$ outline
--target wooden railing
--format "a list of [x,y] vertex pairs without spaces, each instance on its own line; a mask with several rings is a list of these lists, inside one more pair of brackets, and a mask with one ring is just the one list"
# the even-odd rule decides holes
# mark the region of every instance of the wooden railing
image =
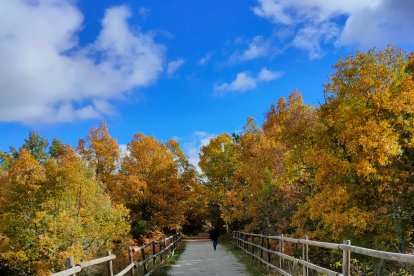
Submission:
[[[292,276],[285,269],[285,260],[302,266],[302,276],[309,276],[309,269],[331,276],[347,276],[351,275],[351,252],[384,260],[388,260],[410,264],[414,264],[414,255],[410,254],[404,254],[394,253],[353,246],[349,240],[344,241],[343,244],[329,243],[310,240],[306,237],[302,239],[291,238],[283,236],[269,236],[235,231],[233,234],[233,243],[239,248],[268,267],[275,270],[279,273],[286,276]],[[314,246],[316,247],[342,251],[342,273],[331,270],[315,264],[311,263],[309,259],[309,246]],[[285,253],[285,242],[300,245],[302,246],[302,257],[298,259]],[[271,241],[276,241],[276,248],[271,248]],[[277,256],[276,260],[273,256]]]
[[[138,247],[128,247],[128,255],[129,265],[119,272],[115,276],[121,276],[130,273],[131,276],[135,276],[136,269],[141,268],[143,269],[144,275],[150,275],[154,270],[165,262],[174,252],[181,240],[181,234],[177,234],[158,241],[153,241]],[[69,257],[66,261],[67,269],[63,271],[52,274],[52,276],[70,276],[80,272],[84,269],[96,265],[106,263],[106,267],[107,275],[114,276],[114,275],[112,260],[116,259],[116,256],[111,253],[111,251],[107,251],[107,256],[100,258],[91,260],[75,265],[73,257]],[[134,260],[134,252],[140,252],[140,260]],[[152,260],[152,267],[149,271],[149,264]],[[148,248],[151,248],[149,255],[148,253]]]

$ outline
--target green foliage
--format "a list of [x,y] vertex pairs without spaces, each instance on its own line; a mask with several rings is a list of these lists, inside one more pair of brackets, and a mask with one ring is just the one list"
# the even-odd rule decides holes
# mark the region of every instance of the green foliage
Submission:
[[25,141],[21,148],[27,150],[30,154],[32,156],[37,160],[42,163],[43,163],[48,159],[49,155],[47,152],[48,142],[46,138],[42,138],[39,134],[34,131],[29,132],[29,136]]
[[143,220],[140,220],[136,221],[132,221],[131,226],[131,230],[130,232],[133,237],[141,237],[147,234],[148,232],[148,230],[147,225],[148,225],[147,221]]
[[0,150],[0,174],[2,170],[3,171],[4,171],[8,169],[12,163],[14,159],[14,156],[10,153],[2,152],[4,151]]
[[1,212],[0,221],[0,249],[0,258],[5,261],[8,266],[17,268],[23,273],[44,275],[64,268],[64,260],[70,256],[75,256],[77,262],[90,258],[96,254],[112,246],[112,241],[126,239],[129,229],[127,218],[128,211],[121,205],[113,205],[110,199],[93,178],[93,174],[85,166],[72,149],[67,147],[56,160],[47,160],[43,165],[22,148],[18,158],[14,161],[9,170],[0,180],[3,188],[0,195],[0,208]]
[[58,139],[54,138],[52,141],[52,143],[49,149],[49,155],[53,158],[59,157],[57,156],[60,154],[61,154],[65,147],[62,141]]

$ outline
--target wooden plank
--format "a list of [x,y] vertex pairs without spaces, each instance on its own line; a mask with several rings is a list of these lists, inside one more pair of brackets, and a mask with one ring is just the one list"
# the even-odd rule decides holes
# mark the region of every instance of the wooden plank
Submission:
[[50,276],[68,276],[72,275],[81,271],[81,267],[80,266],[76,266],[74,267],[73,267],[69,269],[59,272],[53,274]]
[[[306,252],[305,244],[302,244],[302,260],[306,261],[306,255],[305,250]],[[306,272],[307,267],[305,266],[303,266],[303,270],[302,272],[303,276],[307,276],[307,270]]]
[[126,274],[132,269],[133,269],[135,264],[133,263],[130,264],[120,272],[114,276],[122,276]]
[[342,274],[325,268],[319,266],[302,260],[296,258],[283,253],[277,252],[275,252],[275,254],[280,256],[284,259],[288,260],[294,263],[303,265],[308,267],[312,269],[321,273],[324,273],[329,276],[343,276]]
[[[248,254],[255,258],[257,258],[270,267],[273,265],[269,263],[271,254],[279,256],[279,265],[283,270],[283,261],[284,259],[304,265],[303,275],[308,275],[308,268],[329,275],[350,275],[350,252],[381,259],[405,263],[414,264],[414,254],[404,254],[382,251],[360,247],[352,246],[349,244],[340,244],[316,241],[306,239],[298,239],[282,236],[267,236],[259,234],[253,234],[237,231],[234,237],[236,246]],[[309,246],[313,246],[336,250],[343,250],[344,259],[343,264],[344,269],[343,274],[318,266],[309,262]],[[284,242],[289,242],[297,244],[302,244],[302,260],[297,259],[288,255],[284,254]],[[279,241],[279,252],[270,250],[270,241],[271,239]],[[267,239],[267,248],[264,248],[263,242],[259,245],[254,243],[254,237],[258,237]],[[263,252],[267,252],[268,254],[267,262],[263,260]],[[255,253],[254,255],[256,247],[260,249],[260,258]],[[252,237],[252,242],[247,241],[249,237]]]
[[[133,250],[130,246],[128,249],[128,257],[130,264],[131,266],[132,264],[132,269],[130,271],[131,276],[134,276],[135,275],[134,266],[133,254]],[[141,250],[143,250],[142,248]]]
[[[280,253],[284,253],[284,245],[283,234],[281,235],[282,239],[279,240],[279,249]],[[284,261],[281,255],[279,255],[279,266],[282,270],[283,269],[284,263]]]
[[[306,262],[310,262],[309,259],[309,246],[308,244],[304,244],[305,248],[305,260]],[[309,274],[309,271],[307,266],[306,268],[306,276],[310,275]],[[308,240],[308,236],[305,236],[305,240],[307,241]]]
[[[286,237],[283,235],[279,236],[265,236],[263,237],[275,240],[281,240],[297,244],[298,243],[303,244],[307,244],[313,246],[321,247],[331,249],[337,249],[338,251],[340,244],[324,242],[310,240],[302,239],[298,239],[294,238]],[[260,236],[262,235],[253,234],[256,236]]]
[[[268,252],[267,257],[267,262],[270,263],[271,263],[271,254],[268,250],[267,254]],[[270,244],[270,240],[271,239],[267,238],[267,249],[270,250],[271,248]]]
[[[300,264],[316,271],[327,274],[329,276],[343,276],[342,274],[325,268],[319,266],[306,261],[302,260],[296,258],[283,253],[267,249],[267,248],[260,246],[258,246],[258,248],[266,252],[276,255],[280,257],[280,260],[285,259],[291,261],[295,263]],[[250,251],[243,249],[245,248],[239,247],[244,251],[250,255],[252,255]],[[256,255],[255,255],[257,259],[260,259],[267,263],[267,262]],[[281,239],[280,242],[284,242]],[[249,244],[251,244],[250,241]]]
[[414,254],[407,254],[393,253],[389,252],[370,249],[354,246],[342,244],[338,247],[343,250],[347,250],[351,252],[368,256],[382,259],[389,260],[406,263],[414,264]]
[[[114,275],[113,272],[113,267],[112,260],[109,260],[107,264],[107,274],[108,276],[112,276]],[[110,250],[107,250],[107,256],[112,256],[116,257],[114,259],[117,257],[114,255],[113,256]]]
[[[260,242],[262,247],[264,247],[264,236],[262,236],[260,240],[262,242]],[[260,258],[263,259],[263,249],[261,249],[260,252]]]
[[340,249],[339,246],[340,244],[324,242],[314,241],[313,240],[299,239],[299,243],[302,244],[306,244],[312,246],[313,246],[330,249],[338,250]]
[[96,259],[90,260],[91,261],[82,262],[80,265],[81,268],[86,268],[95,265],[99,264],[112,260],[116,258],[116,255],[112,255],[108,256]]
[[[342,268],[342,272],[344,276],[349,276],[351,275],[351,271],[350,260],[351,260],[350,251],[345,249],[343,249],[343,253]],[[351,244],[350,240],[347,240],[343,241],[344,244],[349,245]]]
[[321,273],[323,273],[329,276],[344,276],[343,274],[327,269],[311,263],[300,260],[298,260],[299,263],[306,266],[307,267]]
[[254,248],[255,250],[255,246],[254,237],[256,236],[252,235],[251,237],[252,243],[251,243],[252,245],[251,246],[252,260],[254,259],[255,252]]
[[[152,242],[152,253],[153,257],[156,253],[156,246],[155,242]],[[155,267],[156,262],[156,258],[154,257],[153,260],[153,264]]]
[[[131,276],[135,274],[134,270],[134,266],[143,266],[146,271],[146,264],[149,260],[153,259],[155,268],[156,262],[155,258],[161,255],[161,260],[165,252],[170,251],[174,253],[175,248],[177,247],[177,243],[181,242],[181,237],[178,233],[178,235],[173,235],[163,239],[164,240],[150,242],[139,247],[128,247],[128,255],[130,262],[128,266],[115,276],[125,275],[127,272],[131,272]],[[117,258],[109,251],[107,251],[107,256],[100,258],[87,261],[83,262],[79,265],[75,266],[73,257],[68,258],[67,263],[68,269],[52,274],[52,276],[65,276],[74,275],[79,272],[84,268],[103,263],[108,262],[107,267],[107,275],[113,276],[112,260]],[[144,260],[138,264],[134,262],[132,253],[135,251],[139,251],[143,252]],[[152,246],[153,255],[145,258],[145,251],[142,250],[150,246]],[[156,253],[156,244],[160,244],[160,251]],[[165,245],[168,241],[168,246]],[[161,246],[164,245],[164,248]]]
[[[256,256],[259,261],[260,261],[269,267],[273,268],[274,269],[281,274],[285,276],[292,276],[292,275],[281,269],[280,269],[272,264],[269,263],[257,256]],[[242,247],[238,247],[246,253],[250,255],[251,255],[251,252],[250,252]]]
[[[66,265],[68,269],[75,267],[74,258],[75,257],[72,256],[68,257],[66,261]],[[72,274],[75,275],[76,275],[76,273]]]
[[[298,239],[286,237],[282,235],[282,236],[263,236],[265,237],[271,239],[278,240],[282,240],[287,242],[305,244],[318,247],[337,250],[348,250],[354,253],[360,254],[372,257],[388,260],[413,264],[414,262],[414,254],[405,254],[389,252],[371,249],[360,247],[348,245],[317,241],[302,239]],[[252,234],[240,232],[244,234],[242,235],[260,237],[264,235],[258,234]]]
[[257,237],[261,237],[265,235],[260,234],[256,234],[244,232],[240,232],[245,235]]

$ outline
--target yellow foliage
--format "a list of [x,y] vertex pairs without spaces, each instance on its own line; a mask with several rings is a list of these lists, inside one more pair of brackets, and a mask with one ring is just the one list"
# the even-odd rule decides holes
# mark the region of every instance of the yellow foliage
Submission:
[[32,157],[26,151],[22,150],[19,157],[12,165],[8,173],[2,179],[3,186],[0,207],[2,214],[0,218],[0,235],[7,237],[6,242],[2,241],[1,246],[0,258],[10,265],[32,274],[45,275],[57,270],[63,269],[65,258],[75,256],[77,262],[91,257],[112,246],[112,241],[124,239],[128,235],[129,228],[127,217],[128,211],[121,205],[113,205],[109,197],[104,192],[99,184],[94,180],[93,175],[76,155],[73,149],[65,147],[57,158],[49,160],[42,166]]

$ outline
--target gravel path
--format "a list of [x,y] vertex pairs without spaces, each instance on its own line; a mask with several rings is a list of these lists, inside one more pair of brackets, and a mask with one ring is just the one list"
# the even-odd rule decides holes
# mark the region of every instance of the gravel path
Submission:
[[224,249],[222,245],[218,244],[216,252],[214,250],[211,241],[205,241],[186,241],[186,246],[185,250],[174,265],[170,271],[168,271],[168,275],[221,275],[225,276],[240,275],[250,275],[246,271],[243,264],[240,263],[231,253]]

